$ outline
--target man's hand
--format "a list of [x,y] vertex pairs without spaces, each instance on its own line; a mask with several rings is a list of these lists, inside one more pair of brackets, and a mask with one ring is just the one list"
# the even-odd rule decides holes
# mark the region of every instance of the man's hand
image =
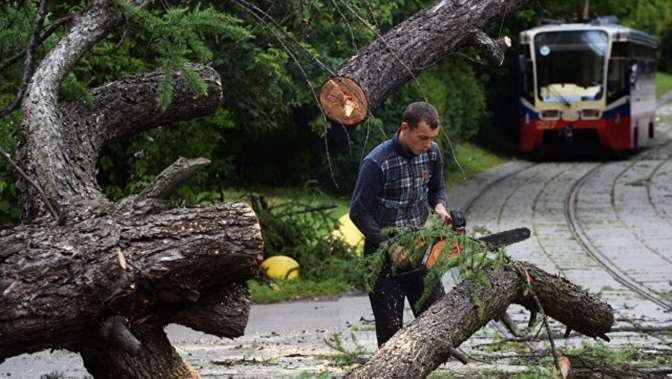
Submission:
[[436,214],[444,223],[444,224],[448,225],[452,224],[452,219],[450,215],[446,209],[443,203],[439,203],[435,206],[434,210]]
[[404,248],[396,244],[391,247],[389,251],[389,255],[394,266],[399,268],[403,268],[409,265],[410,261],[409,256],[407,252]]

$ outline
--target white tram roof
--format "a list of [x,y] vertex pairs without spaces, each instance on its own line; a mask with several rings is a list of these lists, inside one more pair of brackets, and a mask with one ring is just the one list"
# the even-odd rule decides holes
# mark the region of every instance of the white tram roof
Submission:
[[520,32],[520,44],[529,44],[534,38],[536,34],[546,32],[572,31],[595,30],[601,30],[607,32],[613,42],[621,42],[632,41],[644,45],[656,48],[656,39],[649,34],[618,24],[611,24],[605,25],[598,23],[562,23],[560,24],[549,24],[536,27]]

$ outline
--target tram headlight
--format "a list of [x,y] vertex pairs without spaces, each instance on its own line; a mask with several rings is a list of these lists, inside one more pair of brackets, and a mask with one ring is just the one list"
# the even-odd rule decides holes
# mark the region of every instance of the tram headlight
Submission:
[[596,109],[585,109],[581,111],[581,118],[588,119],[595,119],[599,117],[600,113],[600,111]]
[[620,119],[621,119],[620,113],[616,113],[615,117],[614,118],[614,122],[615,124],[619,124],[620,123]]
[[542,118],[549,119],[559,119],[560,115],[560,111],[558,110],[546,110],[542,111]]
[[528,126],[530,125],[530,117],[529,113],[526,112],[525,115],[525,125]]

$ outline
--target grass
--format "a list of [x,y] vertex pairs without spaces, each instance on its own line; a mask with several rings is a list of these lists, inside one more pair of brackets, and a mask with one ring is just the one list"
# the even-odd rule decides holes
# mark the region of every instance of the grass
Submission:
[[456,159],[462,169],[459,168],[454,161],[446,161],[445,163],[448,169],[445,180],[448,189],[454,184],[462,182],[469,179],[486,170],[504,162],[504,159],[477,145],[470,143],[462,143],[455,146],[455,151]]
[[658,71],[656,75],[656,97],[659,98],[664,94],[671,90],[672,90],[672,74]]
[[292,281],[273,281],[274,286],[267,285],[254,280],[249,281],[250,286],[252,303],[257,304],[264,304],[295,300],[320,298],[339,295],[354,291],[351,284],[339,279],[327,279],[319,281],[307,280],[300,279]]

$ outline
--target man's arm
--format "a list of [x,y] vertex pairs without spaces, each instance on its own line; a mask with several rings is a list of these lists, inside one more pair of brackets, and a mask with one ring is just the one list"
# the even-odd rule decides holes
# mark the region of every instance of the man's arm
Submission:
[[381,233],[381,227],[374,218],[377,198],[383,187],[383,175],[379,166],[372,159],[365,159],[362,163],[353,193],[350,210],[350,217],[353,222],[366,238],[367,241],[375,244],[379,244],[387,239]]
[[432,176],[428,185],[428,200],[430,205],[436,214],[442,219],[444,223],[449,224],[453,222],[446,208],[447,201],[445,191],[445,186],[443,172],[443,163],[441,154],[437,145],[436,151],[438,155],[438,158],[435,162],[432,171]]

